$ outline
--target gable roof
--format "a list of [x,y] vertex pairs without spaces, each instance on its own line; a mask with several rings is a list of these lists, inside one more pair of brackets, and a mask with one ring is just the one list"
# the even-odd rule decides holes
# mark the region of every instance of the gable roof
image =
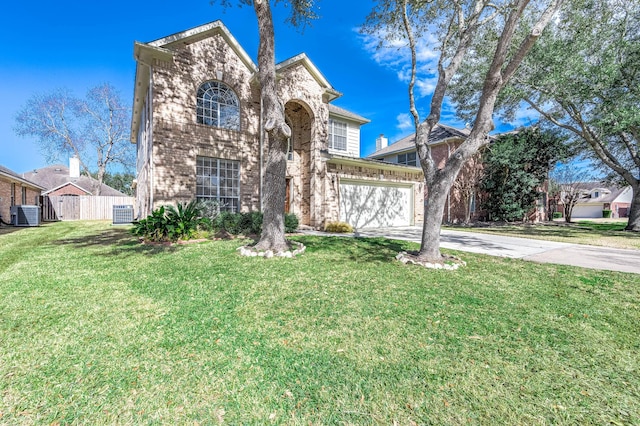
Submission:
[[250,71],[256,73],[258,68],[247,53],[220,20],[212,22],[145,43],[134,41],[134,58],[137,62],[135,79],[130,141],[135,144],[143,105],[149,84],[150,67],[154,59],[169,61],[173,59],[174,53],[173,47],[179,44],[190,44],[219,33],[226,42]]
[[[60,164],[56,164],[31,171],[22,174],[28,179],[37,183],[46,190],[45,193],[58,189],[70,183],[84,191],[90,196],[93,192],[93,188],[97,183],[96,179],[82,175],[77,178],[71,178],[68,167]],[[127,195],[105,184],[102,184],[100,194],[106,196],[125,196]]]
[[[584,198],[580,198],[578,203],[582,204],[589,203],[609,203],[614,201],[622,194],[630,190],[630,186],[619,187],[608,185],[602,182],[593,181],[591,182],[582,182],[576,185],[586,197]],[[600,196],[593,198],[590,197],[593,192],[598,192]]]
[[287,69],[296,65],[303,65],[311,75],[324,90],[327,97],[326,101],[329,102],[343,95],[332,87],[332,86],[315,65],[310,60],[305,53],[302,53],[276,64],[276,72],[281,74],[287,70]]
[[[215,21],[145,43],[134,41],[134,58],[136,62],[136,71],[134,89],[130,141],[136,143],[141,116],[146,94],[149,86],[150,74],[150,67],[155,59],[163,61],[172,61],[174,54],[173,46],[189,44],[199,41],[216,34],[221,36],[245,65],[253,74],[251,81],[257,80],[258,67],[256,64],[220,20]],[[302,65],[324,90],[324,101],[329,102],[343,95],[339,91],[335,90],[325,77],[311,61],[304,52],[281,62],[276,65],[276,73],[281,74],[285,72],[290,68],[297,65]],[[369,121],[361,117],[353,121],[363,120]]]
[[135,43],[141,48],[146,45],[152,47],[164,49],[170,52],[173,45],[180,44],[190,44],[204,39],[210,37],[215,34],[220,34],[227,43],[249,69],[253,71],[257,71],[257,67],[250,57],[247,53],[224,25],[220,19],[212,22],[205,24],[183,31],[146,43]]
[[21,176],[15,172],[1,165],[0,166],[0,176],[4,176],[10,180],[14,180],[26,186],[28,186],[41,191],[45,189],[45,188]]
[[353,121],[362,124],[369,123],[370,120],[352,112],[332,104],[328,104],[329,114],[341,118]]
[[[436,145],[454,139],[466,139],[470,133],[470,129],[457,129],[453,127],[439,123],[438,123],[430,133],[428,141],[429,145]],[[376,159],[384,157],[391,154],[414,150],[415,150],[415,133],[413,133],[369,155],[367,158],[371,158]]]

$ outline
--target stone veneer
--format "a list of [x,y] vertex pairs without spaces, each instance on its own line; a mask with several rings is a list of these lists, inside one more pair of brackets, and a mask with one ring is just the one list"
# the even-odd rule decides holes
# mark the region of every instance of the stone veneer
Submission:
[[[138,156],[137,204],[138,216],[143,217],[161,205],[189,201],[196,198],[196,156],[203,156],[240,161],[240,204],[242,212],[260,209],[260,144],[260,93],[255,72],[223,30],[212,30],[197,36],[174,37],[161,47],[154,42],[145,52],[153,57],[148,76],[149,91],[143,92],[141,67],[148,66],[139,61],[136,80],[136,98],[145,97],[137,132]],[[341,166],[328,172],[326,159],[328,119],[329,115],[327,103],[337,92],[323,84],[320,78],[310,70],[306,57],[286,63],[278,69],[278,90],[292,128],[293,158],[287,165],[287,174],[290,184],[290,211],[298,215],[301,224],[319,228],[328,220],[337,220],[339,211],[337,190],[340,177],[383,180],[414,183],[416,221],[422,220],[421,178],[421,172],[381,171],[364,160],[359,167]],[[196,93],[201,84],[212,80],[221,81],[235,91],[240,103],[240,130],[226,130],[196,123]],[[266,134],[262,142],[265,155],[268,142]]]

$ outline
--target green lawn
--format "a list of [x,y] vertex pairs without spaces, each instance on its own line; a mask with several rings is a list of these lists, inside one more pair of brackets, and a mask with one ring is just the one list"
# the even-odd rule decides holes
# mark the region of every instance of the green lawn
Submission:
[[579,244],[584,244],[615,248],[630,249],[640,249],[640,233],[624,231],[626,221],[614,220],[610,222],[582,220],[568,224],[559,221],[547,223],[521,225],[517,224],[495,225],[487,227],[448,226],[443,228],[455,230],[494,234]]
[[640,276],[460,253],[469,265],[457,271],[428,270],[391,261],[398,250],[416,247],[410,243],[373,239],[295,237],[308,246],[304,255],[294,259],[241,258],[235,250],[243,241],[218,241],[171,247],[141,245],[123,229],[103,223],[63,223],[23,229],[0,235],[0,419],[2,424],[336,424],[369,425],[452,424],[640,424]]

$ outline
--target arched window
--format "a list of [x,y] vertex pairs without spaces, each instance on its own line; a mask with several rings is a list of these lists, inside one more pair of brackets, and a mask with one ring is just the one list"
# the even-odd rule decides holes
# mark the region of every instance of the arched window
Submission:
[[204,124],[226,129],[240,130],[240,111],[238,98],[232,89],[224,83],[216,81],[210,81],[201,85],[197,93],[197,123]]

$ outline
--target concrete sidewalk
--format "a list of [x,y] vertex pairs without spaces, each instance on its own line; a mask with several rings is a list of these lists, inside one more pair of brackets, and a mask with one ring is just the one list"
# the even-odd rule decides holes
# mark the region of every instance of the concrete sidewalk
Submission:
[[[640,250],[628,250],[548,241],[460,231],[441,230],[441,247],[449,249],[490,255],[502,257],[517,258],[534,262],[560,264],[595,269],[635,273],[640,274]],[[421,241],[422,228],[418,226],[404,227],[365,229],[358,231],[355,236],[368,237],[380,237],[417,242]],[[318,235],[328,235],[327,233],[306,231]]]

